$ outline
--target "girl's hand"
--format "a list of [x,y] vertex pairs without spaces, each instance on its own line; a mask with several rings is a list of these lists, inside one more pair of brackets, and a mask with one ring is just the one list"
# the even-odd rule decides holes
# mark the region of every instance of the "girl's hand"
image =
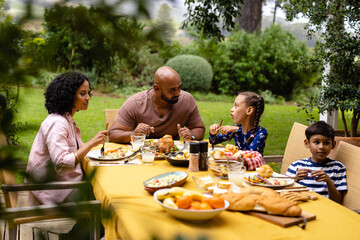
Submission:
[[315,170],[317,171],[312,171],[311,174],[311,178],[314,178],[315,181],[320,182],[324,182],[329,183],[327,182],[331,181],[329,176],[323,171],[325,170]]
[[296,176],[295,177],[295,181],[298,182],[301,180],[306,179],[308,177],[308,173],[312,171],[310,169],[300,168],[302,169],[298,169],[297,172]]
[[222,132],[221,133],[226,135],[227,134],[230,132],[235,132],[240,128],[236,126],[225,125],[225,126],[218,127],[220,128],[218,129]]
[[216,135],[217,134],[219,130],[220,124],[214,124],[210,126],[209,130],[211,135]]

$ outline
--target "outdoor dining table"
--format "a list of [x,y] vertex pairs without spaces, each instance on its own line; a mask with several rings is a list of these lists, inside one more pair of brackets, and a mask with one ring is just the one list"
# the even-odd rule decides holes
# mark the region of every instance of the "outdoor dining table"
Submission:
[[[86,157],[83,162],[83,168],[87,174],[96,168],[96,173],[92,181],[95,198],[101,201],[103,207],[111,207],[113,215],[110,219],[103,219],[106,239],[132,239],[136,240],[155,239],[176,239],[179,235],[185,239],[290,239],[360,239],[360,215],[318,194],[318,200],[309,201],[299,204],[304,211],[316,214],[316,219],[307,223],[306,229],[295,226],[284,228],[242,212],[232,211],[224,211],[216,217],[206,222],[198,223],[176,219],[164,211],[160,205],[156,202],[151,194],[144,190],[143,182],[150,178],[163,173],[175,171],[187,171],[189,175],[183,187],[190,190],[198,190],[191,176],[211,175],[211,172],[188,172],[186,167],[175,167],[165,160],[155,160],[154,165],[119,165],[111,164],[98,167],[92,167]],[[105,149],[111,149],[121,147],[125,148],[129,146],[111,143],[106,143]],[[100,144],[97,149],[101,148]]]

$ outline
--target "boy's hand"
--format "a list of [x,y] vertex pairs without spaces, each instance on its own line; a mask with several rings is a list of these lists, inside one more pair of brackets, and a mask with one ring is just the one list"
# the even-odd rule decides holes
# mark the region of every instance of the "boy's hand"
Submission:
[[323,171],[325,170],[315,170],[317,171],[312,171],[311,174],[311,178],[314,178],[315,181],[320,182],[324,182],[329,183],[327,182],[331,181],[329,176]]
[[300,168],[302,169],[298,169],[295,177],[295,181],[298,182],[301,180],[306,179],[308,177],[308,173],[312,171],[310,169]]

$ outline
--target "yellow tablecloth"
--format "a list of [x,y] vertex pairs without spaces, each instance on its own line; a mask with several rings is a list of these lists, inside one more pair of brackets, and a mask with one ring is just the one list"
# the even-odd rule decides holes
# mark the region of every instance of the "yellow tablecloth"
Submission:
[[[175,239],[175,236],[182,236],[188,239],[198,239],[204,235],[207,239],[219,239],[223,240],[232,239],[307,239],[360,239],[360,215],[322,196],[317,201],[310,201],[300,204],[302,210],[316,214],[316,220],[308,222],[305,230],[295,226],[283,228],[252,216],[239,212],[224,211],[217,217],[205,223],[192,223],[176,219],[167,214],[148,192],[144,190],[143,182],[152,177],[169,171],[187,171],[187,168],[171,166],[166,160],[158,160],[152,165],[137,165],[105,166],[97,167],[96,175],[93,181],[94,193],[97,199],[101,201],[103,206],[112,207],[114,214],[113,218],[104,222],[106,239],[129,239],[140,240],[151,239],[155,236],[159,239]],[[206,172],[189,173],[189,177],[183,187],[190,189],[197,189],[191,176],[196,175],[210,175]],[[83,164],[85,171],[89,173],[93,169],[85,158]],[[105,148],[115,148],[119,146],[111,143],[107,143]]]

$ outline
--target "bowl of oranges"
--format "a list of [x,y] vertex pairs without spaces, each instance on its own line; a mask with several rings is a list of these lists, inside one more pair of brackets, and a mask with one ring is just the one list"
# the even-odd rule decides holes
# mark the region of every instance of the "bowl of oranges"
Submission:
[[219,215],[222,211],[226,210],[229,206],[229,202],[225,200],[218,196],[206,196],[200,192],[187,190],[181,187],[172,187],[174,188],[163,189],[159,190],[154,193],[154,198],[161,206],[167,213],[176,218],[189,221],[194,221],[198,222],[207,221]]

